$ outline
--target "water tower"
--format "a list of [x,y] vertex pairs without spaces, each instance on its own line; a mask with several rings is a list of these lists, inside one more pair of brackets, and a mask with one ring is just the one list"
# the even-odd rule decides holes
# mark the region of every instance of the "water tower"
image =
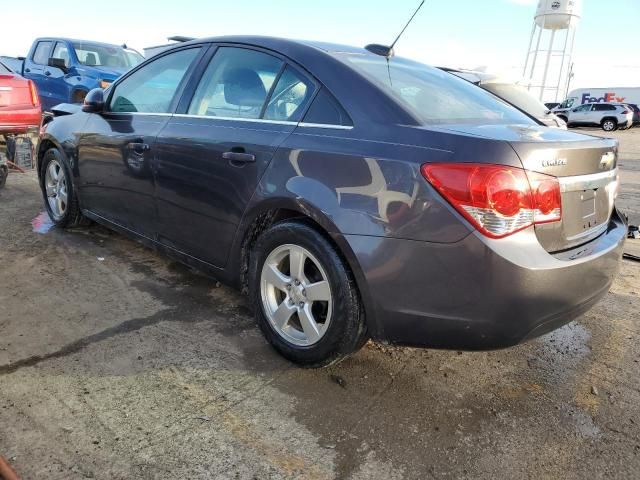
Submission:
[[582,8],[582,0],[539,0],[533,24],[523,75],[528,82],[529,88],[534,94],[538,95],[541,101],[560,101],[564,98],[572,67],[572,56],[577,26],[580,19]]

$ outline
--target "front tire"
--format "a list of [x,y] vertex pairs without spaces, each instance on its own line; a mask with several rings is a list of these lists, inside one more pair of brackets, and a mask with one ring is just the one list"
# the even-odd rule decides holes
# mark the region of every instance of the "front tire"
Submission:
[[251,253],[250,274],[250,292],[259,325],[268,341],[287,359],[304,367],[323,367],[339,362],[361,348],[368,338],[362,305],[352,274],[329,241],[313,227],[303,222],[288,221],[272,226],[259,237]]
[[77,197],[72,180],[72,174],[65,158],[56,148],[50,148],[44,155],[41,168],[40,184],[46,209],[54,225],[65,228],[70,228],[89,223],[81,213]]
[[605,131],[610,132],[614,131],[618,129],[618,124],[616,120],[611,118],[607,118],[602,120],[601,124],[601,128]]

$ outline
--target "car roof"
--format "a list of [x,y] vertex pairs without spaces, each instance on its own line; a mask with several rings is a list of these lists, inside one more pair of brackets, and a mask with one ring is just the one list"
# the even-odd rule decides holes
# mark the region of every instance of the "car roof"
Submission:
[[82,39],[76,39],[65,37],[42,37],[36,39],[35,42],[44,41],[63,41],[73,43],[79,43],[88,44],[99,45],[107,47],[114,47],[121,48],[123,46],[109,43],[90,40]]

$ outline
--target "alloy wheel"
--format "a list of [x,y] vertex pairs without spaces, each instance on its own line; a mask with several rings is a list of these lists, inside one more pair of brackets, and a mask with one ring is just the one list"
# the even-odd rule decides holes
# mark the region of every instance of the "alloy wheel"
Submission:
[[605,131],[610,131],[614,130],[615,126],[614,122],[610,120],[604,122],[603,127]]
[[273,329],[288,342],[298,346],[310,346],[320,341],[326,332],[332,318],[332,294],[327,274],[318,259],[303,247],[291,244],[282,245],[271,252],[263,265],[260,282],[262,304],[266,316]]
[[55,220],[60,220],[66,213],[68,206],[68,193],[66,173],[58,161],[54,159],[48,165],[45,176],[45,183],[47,199],[51,212]]

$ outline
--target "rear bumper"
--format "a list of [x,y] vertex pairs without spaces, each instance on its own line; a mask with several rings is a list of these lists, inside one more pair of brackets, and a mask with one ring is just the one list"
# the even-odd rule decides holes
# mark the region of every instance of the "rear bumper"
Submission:
[[0,133],[11,133],[15,134],[24,133],[30,129],[40,127],[42,111],[38,108],[23,108],[25,109],[5,110],[0,108]]
[[618,270],[627,227],[615,212],[607,231],[587,245],[556,255],[549,254],[539,245],[533,228],[501,240],[489,240],[475,233],[454,244],[438,244],[377,237],[350,236],[346,237],[362,268],[370,304],[366,308],[374,338],[404,345],[439,348],[474,350],[496,349],[511,346],[546,333],[567,323],[585,312],[606,294]]

